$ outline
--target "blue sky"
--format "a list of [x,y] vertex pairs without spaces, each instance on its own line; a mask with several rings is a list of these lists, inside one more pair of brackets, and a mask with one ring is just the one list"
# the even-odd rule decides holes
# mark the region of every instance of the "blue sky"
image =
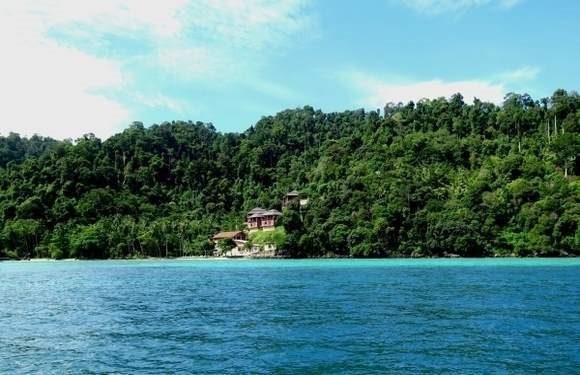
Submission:
[[213,123],[219,131],[243,131],[265,115],[270,115],[284,109],[309,105],[328,111],[362,108],[381,108],[386,103],[445,96],[461,91],[468,102],[474,97],[499,103],[508,91],[526,92],[537,98],[550,95],[557,87],[576,91],[580,86],[580,2],[573,0],[385,0],[352,1],[280,0],[169,0],[154,2],[135,0],[6,0],[0,6],[0,41],[6,51],[0,61],[0,95],[3,105],[0,135],[13,131],[26,135],[37,133],[58,138],[75,138],[91,131],[103,139],[122,130],[134,120],[148,124],[170,120],[198,120]]

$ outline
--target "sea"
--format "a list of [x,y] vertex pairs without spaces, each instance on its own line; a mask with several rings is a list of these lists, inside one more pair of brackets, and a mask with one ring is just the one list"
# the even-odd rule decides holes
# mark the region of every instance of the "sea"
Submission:
[[0,374],[376,374],[580,374],[580,259],[388,259],[366,260],[344,259],[288,260],[169,260],[0,262]]

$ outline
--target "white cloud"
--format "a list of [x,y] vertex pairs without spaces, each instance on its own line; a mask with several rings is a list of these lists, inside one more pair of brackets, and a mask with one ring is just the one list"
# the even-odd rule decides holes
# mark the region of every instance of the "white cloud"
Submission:
[[[0,134],[15,131],[28,136],[37,133],[58,138],[78,137],[90,131],[103,138],[111,135],[133,119],[131,110],[111,97],[124,97],[148,107],[166,108],[179,113],[183,112],[184,103],[161,92],[148,93],[136,88],[145,71],[164,74],[180,81],[194,80],[224,84],[234,82],[273,96],[289,96],[290,90],[274,84],[251,84],[260,81],[260,67],[264,56],[278,51],[290,37],[307,27],[310,21],[304,14],[308,0],[285,0],[274,2],[263,0],[166,0],[162,2],[144,2],[140,0],[109,0],[89,1],[67,0],[20,0],[0,2],[0,41],[4,52],[0,64],[0,101],[2,108]],[[110,36],[140,40],[148,48],[132,53],[122,49],[121,55],[109,55],[105,40]],[[96,52],[99,48],[107,53],[107,57]]]
[[185,113],[185,105],[181,100],[170,97],[160,93],[149,95],[139,92],[133,97],[136,101],[150,108],[161,108],[168,109],[176,113],[181,114]]
[[18,0],[20,1],[3,2],[1,14],[28,20],[27,27],[40,28],[46,29],[59,27],[74,28],[85,26],[93,32],[102,32],[107,33],[111,32],[120,33],[136,31],[146,31],[158,36],[169,36],[174,35],[181,31],[183,26],[179,16],[182,9],[187,4],[187,0],[165,0],[161,2],[148,2],[145,7],[143,0],[109,0],[89,1],[67,0]]
[[57,138],[75,138],[87,133],[92,132],[100,136],[107,136],[114,132],[120,124],[128,119],[128,112],[126,108],[102,95],[103,90],[119,88],[123,83],[120,66],[116,61],[95,57],[73,48],[61,45],[46,37],[44,25],[37,19],[45,15],[20,11],[21,3],[15,2],[17,6],[12,8],[4,4],[0,10],[0,43],[5,51],[0,62],[0,102],[2,107],[0,127],[0,134],[6,134],[13,131],[29,136],[36,133]]
[[541,69],[537,67],[529,66],[525,66],[518,69],[500,74],[498,77],[499,80],[506,83],[518,83],[533,80],[538,76],[541,71]]
[[190,31],[202,39],[215,41],[226,42],[229,47],[258,49],[279,45],[281,41],[301,30],[309,24],[310,20],[304,13],[309,2],[302,0],[283,0],[279,1],[257,0],[205,0],[192,2],[187,11],[191,18]]
[[466,102],[472,102],[474,98],[498,104],[502,103],[506,93],[519,87],[525,89],[524,85],[528,85],[537,78],[541,71],[539,67],[526,65],[516,69],[493,75],[487,78],[471,79],[451,81],[437,78],[419,81],[396,75],[377,76],[353,69],[342,71],[336,76],[360,95],[358,104],[365,107],[375,108],[380,107],[389,102],[397,103],[401,102],[405,103],[412,100],[416,102],[422,99],[432,99],[442,97],[448,98],[457,93],[461,93]]
[[227,71],[230,65],[226,63],[228,56],[220,56],[220,51],[202,47],[191,47],[186,43],[182,43],[180,47],[175,45],[159,47],[150,55],[146,55],[141,58],[143,64],[149,65],[151,69],[160,68],[167,74],[175,77],[179,79],[191,80],[208,79],[215,79],[228,76]]
[[382,107],[389,102],[400,103],[398,102],[418,101],[426,98],[431,99],[440,97],[444,97],[448,98],[456,93],[461,93],[464,97],[466,102],[471,102],[475,98],[488,102],[501,103],[506,92],[504,84],[481,80],[444,81],[440,79],[436,79],[424,81],[406,82],[400,82],[386,81],[373,76],[358,72],[351,72],[344,75],[348,84],[355,88],[361,95],[361,97],[358,104],[368,108]]
[[[281,0],[277,1],[259,0],[199,0],[189,2],[181,11],[189,20],[182,33],[176,37],[153,41],[154,49],[155,63],[169,74],[185,80],[211,80],[213,86],[227,85],[235,82],[255,89],[260,88],[252,82],[261,80],[260,69],[263,65],[264,57],[283,51],[290,39],[301,31],[310,30],[313,22],[305,13],[310,1],[302,0]],[[272,87],[263,83],[263,93],[267,95],[273,92]],[[287,89],[279,88],[278,93]],[[150,56],[144,56],[148,61]]]
[[439,14],[449,12],[461,12],[473,8],[480,7],[486,5],[494,5],[503,9],[508,9],[513,7],[524,0],[391,0],[400,3],[409,7],[421,13],[432,14]]

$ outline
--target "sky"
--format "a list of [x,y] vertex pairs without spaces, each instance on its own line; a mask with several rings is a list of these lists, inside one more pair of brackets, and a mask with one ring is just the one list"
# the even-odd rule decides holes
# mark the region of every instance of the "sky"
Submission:
[[103,139],[121,131],[135,120],[147,125],[175,120],[209,121],[221,132],[242,132],[264,116],[273,115],[281,110],[309,105],[325,111],[339,111],[358,108],[377,109],[389,102],[403,102],[451,95],[460,91],[469,103],[474,97],[499,104],[507,92],[528,93],[536,98],[548,96],[556,89],[578,90],[580,86],[580,0],[275,0],[175,0],[153,1],[131,0],[1,0],[0,5],[0,45],[3,49],[0,59],[0,135],[16,132],[26,136],[37,134],[58,139],[75,139],[87,133],[93,133]]

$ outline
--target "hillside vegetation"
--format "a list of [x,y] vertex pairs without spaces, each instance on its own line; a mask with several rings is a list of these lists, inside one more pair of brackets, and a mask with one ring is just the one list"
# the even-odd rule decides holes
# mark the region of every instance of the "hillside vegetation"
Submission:
[[502,255],[539,256],[580,255],[580,161],[580,95],[559,90],[549,98],[535,101],[527,95],[508,94],[502,106],[477,101],[466,105],[461,96],[386,106],[381,112],[360,110],[326,114],[309,106],[265,117],[241,134],[219,133],[213,125],[197,122],[171,122],[145,127],[139,122],[103,142],[90,134],[74,142],[35,137],[26,139],[14,134],[0,138],[0,257],[107,258],[113,257],[201,255],[210,253],[213,247],[207,240],[215,231],[242,228],[246,211],[254,207],[280,208],[281,197],[294,188],[310,199],[308,207],[286,209],[282,220],[286,233],[284,252],[291,257],[332,255],[366,257],[393,256],[489,256]]

